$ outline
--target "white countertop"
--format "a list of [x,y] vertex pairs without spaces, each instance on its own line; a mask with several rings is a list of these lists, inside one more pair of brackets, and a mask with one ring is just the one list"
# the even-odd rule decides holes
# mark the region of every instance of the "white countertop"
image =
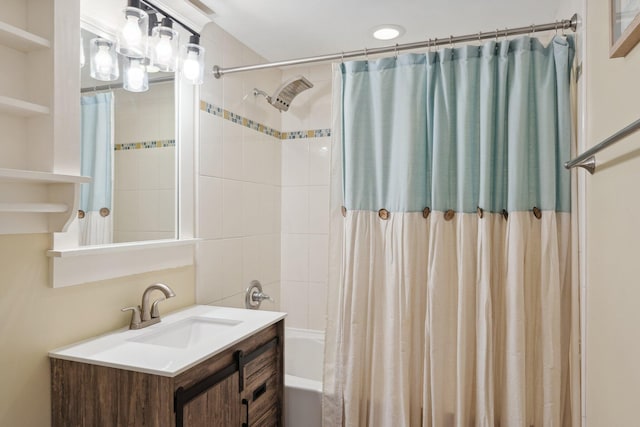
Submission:
[[[48,352],[50,357],[170,377],[174,377],[202,361],[230,347],[246,338],[286,317],[287,313],[200,305],[197,305],[162,316],[161,322],[139,330],[131,330],[125,328]],[[222,326],[214,333],[193,333],[193,337],[184,332],[186,325],[192,319],[204,323],[209,321]],[[173,333],[172,339],[181,341],[181,345],[172,346],[155,343],[157,337]]]

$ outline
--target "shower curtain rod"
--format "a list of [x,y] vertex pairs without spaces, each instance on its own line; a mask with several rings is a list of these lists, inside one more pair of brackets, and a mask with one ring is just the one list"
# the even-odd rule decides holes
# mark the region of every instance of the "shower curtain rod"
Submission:
[[211,71],[215,77],[219,78],[226,74],[305,64],[335,60],[341,60],[371,55],[435,47],[457,43],[477,41],[486,39],[511,36],[552,30],[569,29],[575,32],[578,24],[578,17],[576,13],[569,19],[565,19],[552,23],[513,28],[465,35],[445,38],[428,39],[424,41],[377,48],[358,50],[289,60],[245,66],[222,68],[216,64]]

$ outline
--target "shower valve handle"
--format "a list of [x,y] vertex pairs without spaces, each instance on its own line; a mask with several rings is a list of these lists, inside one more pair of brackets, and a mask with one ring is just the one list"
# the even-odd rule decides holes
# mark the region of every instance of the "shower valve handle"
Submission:
[[261,283],[257,280],[252,280],[249,286],[246,290],[245,299],[245,307],[249,309],[259,309],[262,301],[267,300],[275,302],[273,298],[263,292]]

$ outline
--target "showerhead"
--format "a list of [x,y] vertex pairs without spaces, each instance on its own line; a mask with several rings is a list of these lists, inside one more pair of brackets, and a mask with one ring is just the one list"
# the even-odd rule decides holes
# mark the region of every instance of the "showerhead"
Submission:
[[284,83],[274,92],[273,96],[268,96],[265,92],[258,89],[254,89],[254,96],[259,94],[265,96],[269,103],[280,111],[288,111],[290,105],[293,99],[299,94],[305,90],[312,88],[313,84],[309,80],[302,76],[297,76]]

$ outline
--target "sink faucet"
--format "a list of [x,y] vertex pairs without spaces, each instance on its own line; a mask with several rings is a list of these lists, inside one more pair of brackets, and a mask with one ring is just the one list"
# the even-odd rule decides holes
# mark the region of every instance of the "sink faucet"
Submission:
[[[159,302],[175,296],[174,291],[167,285],[160,283],[156,283],[147,287],[144,292],[142,298],[142,305],[123,308],[122,311],[132,310],[132,317],[130,325],[130,329],[140,329],[154,324],[160,322],[160,317],[158,307]],[[154,301],[151,305],[149,305],[150,295],[154,290],[158,290],[164,293],[164,297]]]

